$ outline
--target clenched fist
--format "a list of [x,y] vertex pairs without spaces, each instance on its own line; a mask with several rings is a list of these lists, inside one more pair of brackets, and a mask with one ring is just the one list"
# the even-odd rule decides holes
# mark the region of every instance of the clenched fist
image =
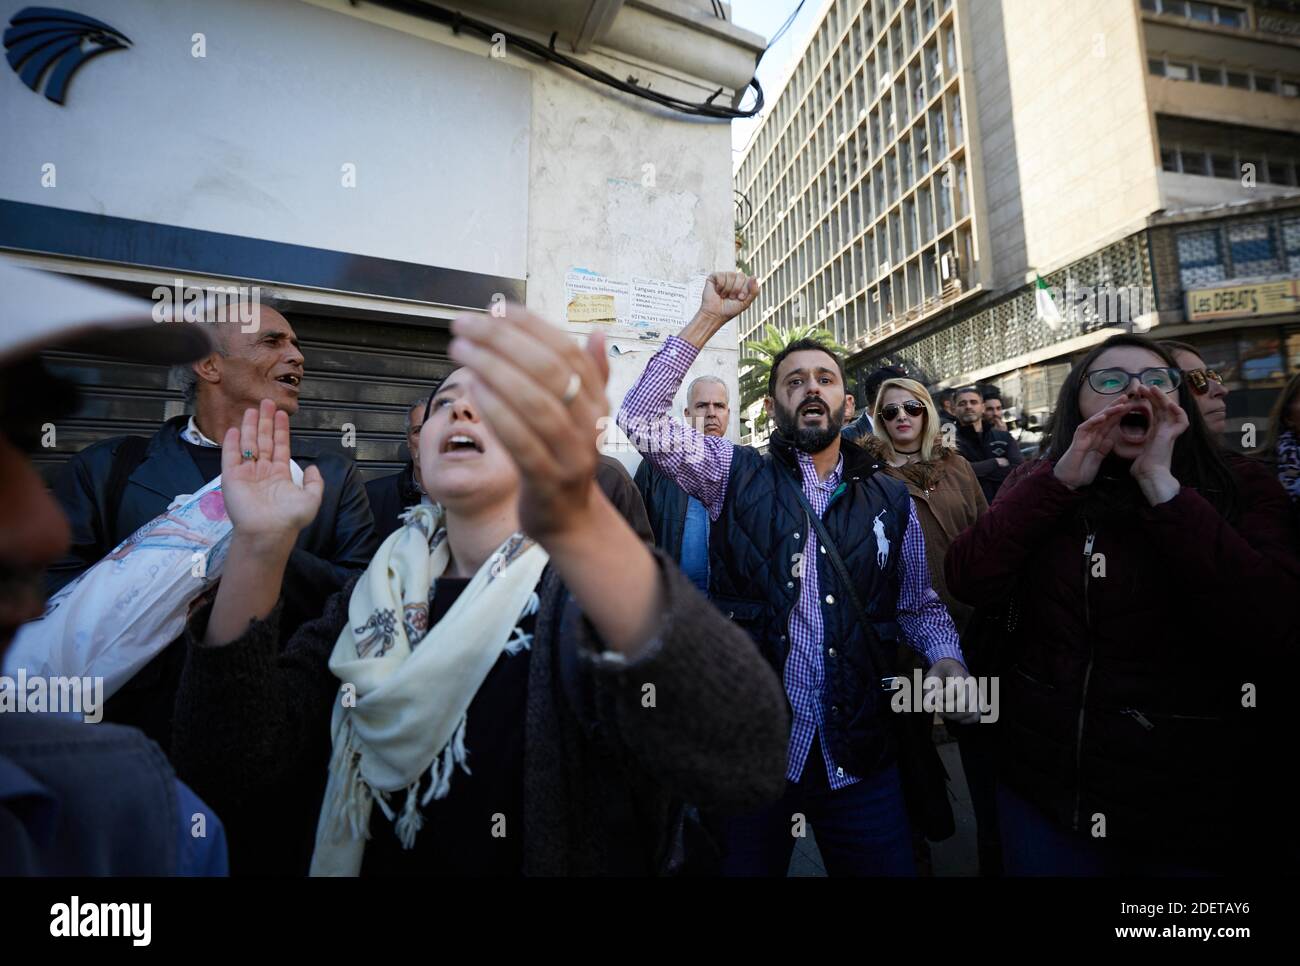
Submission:
[[699,314],[707,317],[719,327],[745,310],[754,301],[760,290],[759,280],[742,272],[717,272],[708,276],[702,294]]

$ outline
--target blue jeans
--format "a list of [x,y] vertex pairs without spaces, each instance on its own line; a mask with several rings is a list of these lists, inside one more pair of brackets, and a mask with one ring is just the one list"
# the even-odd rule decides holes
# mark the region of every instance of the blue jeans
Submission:
[[782,799],[758,812],[728,820],[723,874],[727,876],[786,876],[795,842],[795,816],[799,812],[815,833],[817,845],[830,876],[913,876],[915,871],[910,829],[896,765],[840,790],[830,790],[819,740],[815,738],[799,782],[788,782]]
[[1011,876],[1082,876],[1101,877],[1124,876],[1204,876],[1216,874],[1209,869],[1181,864],[1128,845],[1091,837],[1087,832],[1074,832],[1060,825],[1039,808],[999,782],[997,786],[998,817],[1002,831],[1003,866],[1005,874]]

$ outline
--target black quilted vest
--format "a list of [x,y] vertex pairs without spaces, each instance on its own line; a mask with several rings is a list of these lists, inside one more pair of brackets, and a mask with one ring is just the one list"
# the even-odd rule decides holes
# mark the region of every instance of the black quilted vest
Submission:
[[[899,556],[911,506],[906,486],[878,471],[882,466],[856,445],[842,443],[842,480],[823,517],[875,629],[880,647],[869,648],[853,607],[825,552],[815,554],[824,632],[821,648],[825,685],[822,694],[825,745],[832,759],[852,774],[863,778],[890,764],[894,754],[887,693],[882,693],[880,679],[893,671],[900,633],[896,620]],[[719,521],[710,529],[711,595],[715,604],[748,632],[777,672],[782,674],[789,649],[789,620],[800,594],[800,566],[810,526],[795,489],[802,485],[793,447],[774,434],[767,455],[747,447],[735,447],[726,497]]]

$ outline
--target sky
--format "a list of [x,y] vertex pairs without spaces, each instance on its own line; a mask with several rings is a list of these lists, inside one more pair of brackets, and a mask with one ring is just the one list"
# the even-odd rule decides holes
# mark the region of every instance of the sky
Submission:
[[[757,75],[763,87],[767,104],[765,112],[774,104],[780,91],[778,84],[782,82],[806,45],[816,25],[815,19],[824,5],[823,0],[804,0],[803,6],[792,25],[774,47],[768,49],[758,67]],[[731,19],[738,26],[758,34],[769,41],[799,4],[799,0],[732,0]],[[753,132],[760,125],[763,115],[756,118],[732,121],[733,165],[738,163]]]

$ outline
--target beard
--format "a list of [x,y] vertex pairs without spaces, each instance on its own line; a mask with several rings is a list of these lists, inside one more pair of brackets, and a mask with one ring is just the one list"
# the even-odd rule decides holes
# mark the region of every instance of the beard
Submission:
[[821,404],[827,409],[827,426],[823,429],[802,427],[798,425],[798,409],[794,410],[787,409],[778,401],[774,400],[774,419],[778,432],[798,450],[805,453],[812,454],[820,452],[829,446],[839,437],[844,421],[847,400],[847,396],[838,409],[833,412],[823,399]]

